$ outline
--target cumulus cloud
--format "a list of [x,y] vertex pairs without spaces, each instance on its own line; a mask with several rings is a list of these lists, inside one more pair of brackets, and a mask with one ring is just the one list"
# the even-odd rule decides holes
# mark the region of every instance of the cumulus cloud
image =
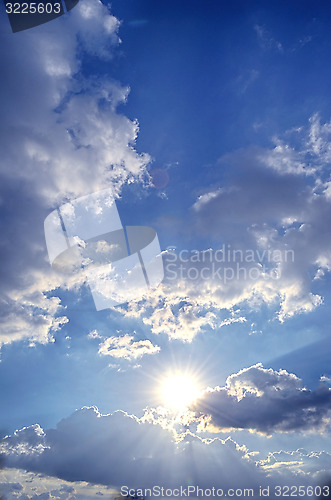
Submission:
[[[16,471],[25,469],[35,483],[40,476],[45,478],[44,484],[34,484],[39,489],[47,487],[58,495],[70,485],[66,483],[60,487],[55,477],[65,481],[72,481],[71,486],[77,494],[84,486],[86,495],[96,493],[91,484],[107,485],[117,489],[124,485],[130,488],[151,488],[155,485],[171,488],[193,484],[206,488],[257,488],[262,485],[287,484],[310,484],[321,477],[330,464],[330,455],[326,452],[311,452],[303,450],[270,453],[266,459],[260,458],[258,453],[238,444],[230,438],[224,439],[203,439],[192,433],[184,422],[180,434],[174,431],[173,421],[166,424],[167,413],[151,409],[141,419],[120,410],[103,416],[95,407],[84,407],[58,423],[55,429],[43,430],[37,425],[22,429],[0,440],[0,452],[4,458],[6,467],[0,474],[0,478],[5,476],[8,482],[15,483],[16,492],[21,492],[20,484],[24,484]],[[256,367],[255,372],[252,368],[246,378],[244,370],[233,376],[228,386],[243,401],[249,393],[254,394],[278,387],[280,392],[300,390],[300,383],[296,377],[283,371],[277,372],[268,371],[270,378],[265,377],[263,383],[257,384],[256,380],[261,378],[262,367]],[[90,485],[79,483],[86,480]],[[101,486],[98,491],[104,492]]]
[[100,1],[83,0],[69,14],[42,26],[3,38],[0,53],[1,67],[10,68],[6,78],[0,82],[2,115],[1,138],[2,161],[0,167],[0,201],[3,212],[0,254],[2,262],[6,262],[1,280],[2,308],[0,345],[23,339],[44,343],[52,340],[54,332],[66,321],[59,298],[51,296],[57,288],[73,289],[77,284],[74,279],[65,279],[51,270],[47,260],[43,228],[43,220],[61,202],[108,187],[113,187],[114,198],[118,196],[124,184],[144,179],[149,155],[138,154],[134,147],[138,131],[138,123],[117,112],[117,104],[126,102],[128,90],[112,80],[101,78],[86,79],[81,72],[84,54],[88,53],[93,57],[109,60],[113,57],[115,48],[120,42],[118,35],[119,22]]
[[103,338],[96,329],[92,331],[88,334],[88,338],[91,339],[101,339]]
[[[151,290],[147,296],[141,300],[132,300],[124,306],[115,309],[127,317],[141,318],[144,324],[149,326],[153,334],[166,334],[170,340],[180,340],[184,342],[192,342],[199,332],[225,327],[233,323],[241,323],[246,321],[245,317],[233,311],[229,300],[223,303],[223,308],[228,310],[220,312],[220,306],[217,293],[217,289],[209,280],[205,283],[177,278],[167,283],[167,276],[164,281],[156,290]],[[167,275],[167,265],[165,259],[165,275]]]
[[322,293],[318,293],[319,281],[326,278],[331,268],[331,234],[324,222],[331,217],[330,186],[328,167],[330,161],[331,127],[329,123],[322,123],[317,114],[310,118],[309,126],[290,130],[281,138],[274,138],[274,146],[268,149],[252,148],[228,154],[218,161],[227,173],[217,183],[217,170],[213,186],[203,188],[192,206],[191,217],[186,221],[192,236],[208,242],[210,247],[201,250],[169,250],[164,253],[165,279],[162,285],[144,301],[129,305],[124,313],[143,317],[143,321],[150,325],[154,333],[165,332],[169,337],[190,341],[201,331],[218,328],[231,322],[241,320],[242,314],[233,315],[233,308],[250,310],[265,304],[271,306],[279,320],[283,321],[298,314],[311,312],[323,303]]
[[209,247],[199,251],[192,248],[177,250],[170,247],[163,252],[165,279],[161,285],[142,300],[131,300],[129,304],[121,309],[124,315],[139,318],[150,327],[153,334],[165,333],[171,339],[179,339],[185,342],[191,342],[199,332],[220,328],[235,322],[245,322],[244,309],[252,311],[263,304],[271,306],[280,322],[298,314],[311,312],[323,303],[323,297],[318,291],[319,280],[324,279],[331,268],[331,236],[324,222],[331,216],[330,191],[327,168],[330,154],[330,124],[322,122],[317,114],[310,118],[309,126],[291,130],[285,133],[283,138],[274,138],[274,147],[269,149],[255,148],[237,151],[220,159],[219,163],[228,173],[217,185],[217,170],[213,186],[205,188],[197,198],[186,222],[192,236],[208,242]]
[[[230,439],[203,440],[188,433],[179,443],[170,432],[154,422],[148,422],[120,411],[107,415],[101,415],[95,407],[78,410],[69,417],[60,421],[55,429],[46,430],[41,433],[39,427],[34,427],[4,438],[1,442],[1,451],[5,458],[7,467],[13,467],[55,476],[68,481],[85,481],[119,487],[123,485],[136,488],[157,485],[168,487],[190,484],[198,484],[206,488],[217,486],[224,488],[235,486],[252,487],[265,481],[265,475],[246,454],[246,447],[240,447]],[[42,447],[44,452],[39,453]]]
[[260,363],[227,377],[225,386],[209,389],[198,399],[193,408],[201,418],[200,430],[217,431],[231,429],[243,429],[266,434],[271,434],[275,432],[308,431],[319,432],[325,428],[329,421],[329,411],[331,407],[331,391],[325,384],[313,391],[305,388],[297,376],[284,370],[265,369]]
[[[4,104],[4,127],[2,131],[1,201],[5,216],[10,218],[13,231],[7,231],[0,247],[1,259],[6,262],[1,283],[3,298],[3,326],[0,344],[22,339],[40,342],[52,341],[54,333],[67,320],[59,299],[55,297],[57,289],[78,290],[79,278],[64,279],[51,270],[47,261],[42,223],[49,212],[65,200],[89,193],[111,185],[116,198],[125,184],[144,180],[149,155],[138,154],[134,147],[139,128],[137,123],[116,112],[118,104],[127,101],[128,90],[115,82],[101,79],[88,81],[81,76],[82,60],[81,47],[95,57],[112,58],[115,45],[119,43],[118,32],[119,23],[101,2],[92,5],[90,0],[82,0],[72,13],[53,22],[54,30],[42,26],[8,39],[0,49],[3,65],[13,68],[11,78],[0,83]],[[121,309],[125,315],[140,318],[155,333],[166,333],[170,338],[191,342],[200,331],[219,328],[238,321],[245,321],[244,315],[232,312],[234,307],[245,305],[253,308],[264,303],[278,306],[278,318],[282,321],[296,314],[312,311],[324,301],[315,288],[331,268],[331,237],[324,223],[330,216],[330,185],[325,166],[330,158],[330,124],[321,122],[318,115],[313,115],[308,130],[301,128],[285,134],[285,138],[275,140],[274,148],[254,148],[237,152],[222,158],[218,164],[229,166],[227,177],[215,181],[212,186],[205,186],[198,195],[186,222],[191,234],[205,239],[216,253],[225,243],[235,249],[264,252],[293,250],[295,259],[277,261],[256,257],[254,262],[176,261],[165,253],[166,278],[162,286],[141,301],[134,300]],[[24,97],[17,86],[19,81],[25,81]],[[106,247],[100,244],[98,249],[101,254]],[[315,278],[313,292],[310,272]]]
[[151,340],[145,340],[135,341],[135,337],[126,334],[118,337],[113,336],[108,338],[100,344],[99,350],[99,354],[103,355],[107,355],[116,358],[123,358],[129,360],[136,359],[141,357],[147,354],[155,354],[160,351],[160,347],[152,344]]

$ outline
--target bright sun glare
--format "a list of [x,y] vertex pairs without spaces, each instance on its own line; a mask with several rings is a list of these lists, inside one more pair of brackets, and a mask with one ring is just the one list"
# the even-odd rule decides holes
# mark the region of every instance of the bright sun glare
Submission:
[[168,375],[164,380],[161,387],[162,398],[164,406],[173,410],[182,410],[189,406],[198,396],[200,391],[194,377],[184,374],[177,373]]

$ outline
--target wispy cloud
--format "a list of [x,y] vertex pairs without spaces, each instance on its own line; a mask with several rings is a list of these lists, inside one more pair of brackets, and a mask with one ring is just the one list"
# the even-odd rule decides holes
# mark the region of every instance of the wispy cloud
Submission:
[[283,44],[274,38],[272,36],[269,32],[265,27],[266,26],[255,24],[254,29],[257,35],[259,41],[261,45],[264,50],[272,49],[277,51],[279,52],[283,52]]

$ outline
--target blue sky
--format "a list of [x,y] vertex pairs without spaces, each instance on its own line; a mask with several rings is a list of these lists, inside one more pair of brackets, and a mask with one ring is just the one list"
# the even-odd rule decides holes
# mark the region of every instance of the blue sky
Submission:
[[[328,2],[259,2],[115,0],[110,5],[93,0],[82,0],[70,13],[44,25],[10,35],[5,12],[1,12],[1,120],[0,210],[2,275],[1,279],[0,448],[6,467],[0,471],[0,482],[7,498],[35,498],[44,491],[56,498],[94,498],[101,493],[109,495],[125,483],[135,488],[159,484],[171,487],[198,482],[205,487],[255,487],[259,485],[315,485],[325,480],[331,464],[330,431],[330,367],[331,235],[328,222],[331,214],[330,6]],[[164,281],[156,288],[119,306],[97,311],[86,280],[74,273],[63,275],[50,266],[44,234],[44,219],[62,204],[107,188],[112,191],[123,226],[150,226],[157,232],[165,270]],[[177,372],[198,383],[199,395],[185,408],[168,408],[162,393],[162,383]],[[244,258],[217,259],[222,249],[237,250]],[[253,253],[254,261],[244,257]]]

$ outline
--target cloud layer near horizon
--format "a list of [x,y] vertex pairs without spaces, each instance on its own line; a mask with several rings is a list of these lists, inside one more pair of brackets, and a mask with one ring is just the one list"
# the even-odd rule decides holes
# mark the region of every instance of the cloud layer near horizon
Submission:
[[[69,481],[86,481],[115,486],[127,485],[131,487],[151,487],[156,484],[171,487],[182,485],[192,481],[207,488],[212,485],[226,487],[245,485],[253,485],[258,481],[264,481],[264,475],[245,455],[245,448],[241,448],[229,439],[225,441],[219,439],[208,441],[192,435],[176,443],[173,434],[156,423],[147,421],[121,411],[102,416],[95,407],[79,409],[71,416],[60,421],[55,429],[44,430],[38,425],[22,429],[3,439],[1,443],[1,451],[4,455],[6,467],[15,467],[56,476]],[[239,474],[233,477],[233,469]]]
[[[0,450],[6,467],[20,468],[53,476],[69,481],[85,481],[117,487],[124,485],[135,488],[147,488],[157,485],[171,488],[191,482],[206,488],[254,487],[258,484],[272,484],[274,472],[277,479],[281,474],[294,484],[301,481],[308,484],[327,468],[331,458],[327,452],[318,453],[322,460],[315,460],[316,454],[297,450],[295,457],[292,452],[271,453],[265,459],[255,451],[239,445],[229,437],[226,439],[203,437],[204,433],[224,432],[229,429],[244,429],[265,434],[293,431],[319,432],[327,425],[330,406],[330,390],[325,386],[312,392],[304,388],[300,379],[287,371],[267,369],[258,364],[228,377],[226,386],[207,390],[195,406],[195,415],[191,412],[179,419],[162,409],[148,409],[142,418],[119,411],[105,415],[101,414],[96,407],[84,407],[58,423],[55,429],[43,430],[38,424],[18,430],[0,441]],[[187,425],[191,422],[198,432],[189,431]]]

